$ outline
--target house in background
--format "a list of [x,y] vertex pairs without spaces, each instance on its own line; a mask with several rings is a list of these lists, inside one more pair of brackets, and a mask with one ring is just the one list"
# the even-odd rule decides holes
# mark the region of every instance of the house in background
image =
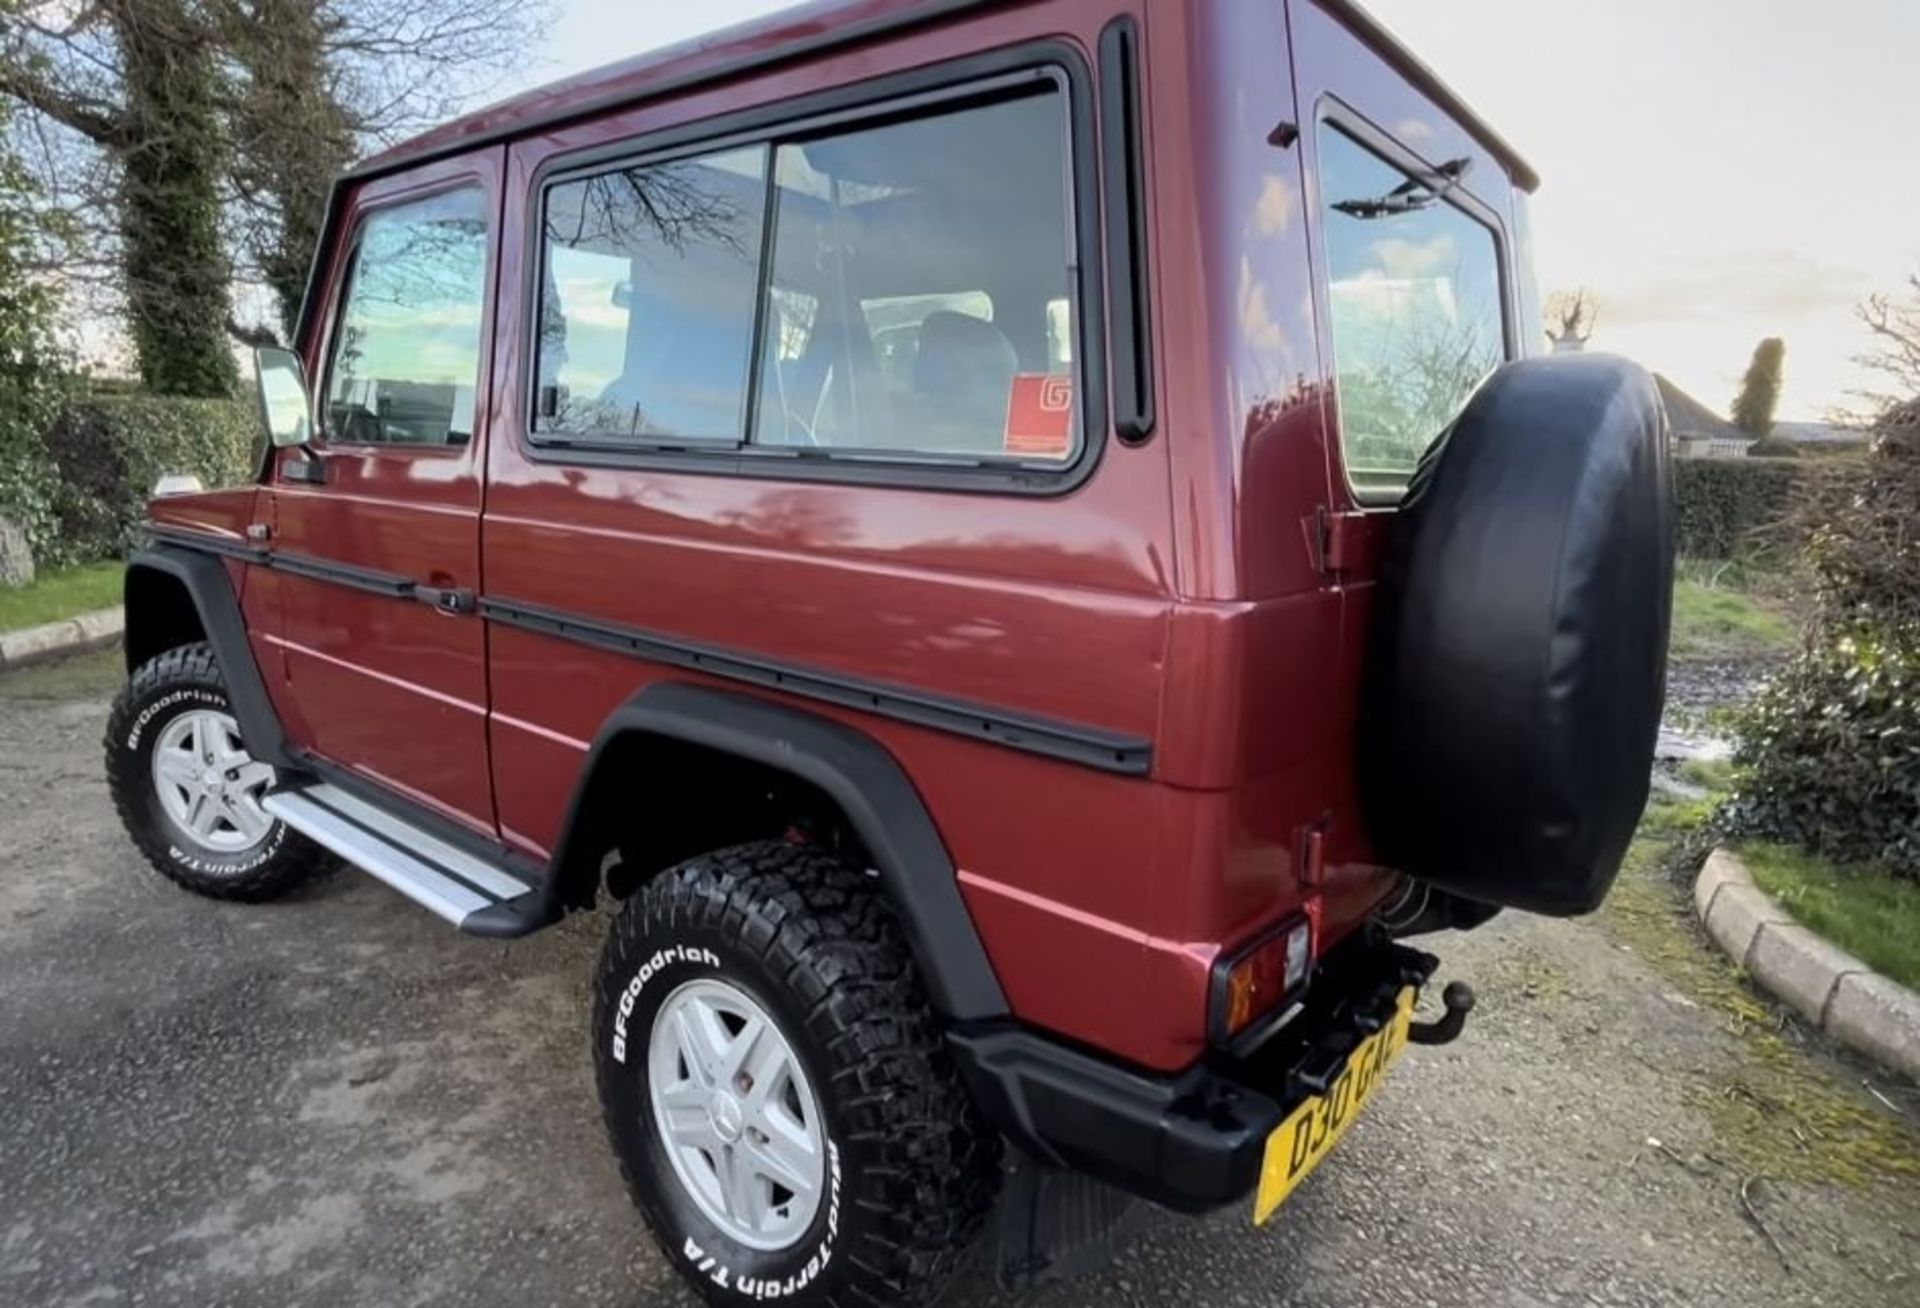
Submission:
[[1743,458],[1755,439],[1684,391],[1663,375],[1655,374],[1655,380],[1668,415],[1676,458]]
[[1842,426],[1825,422],[1795,421],[1777,421],[1772,434],[1774,438],[1826,451],[1865,446],[1868,435],[1857,427]]

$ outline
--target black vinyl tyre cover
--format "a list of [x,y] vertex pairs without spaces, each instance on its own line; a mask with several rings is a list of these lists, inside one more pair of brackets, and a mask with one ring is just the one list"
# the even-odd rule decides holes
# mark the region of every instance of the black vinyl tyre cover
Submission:
[[1382,861],[1474,900],[1557,915],[1583,913],[1599,905],[1617,872],[1648,796],[1651,761],[1664,699],[1674,545],[1666,415],[1651,377],[1635,364],[1605,355],[1562,355],[1513,363],[1491,377],[1416,472],[1384,561],[1371,626],[1359,741],[1360,780],[1369,834]]

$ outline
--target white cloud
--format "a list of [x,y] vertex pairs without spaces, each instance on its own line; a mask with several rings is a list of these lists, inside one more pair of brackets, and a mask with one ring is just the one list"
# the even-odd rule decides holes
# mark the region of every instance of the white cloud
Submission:
[[1401,280],[1415,280],[1456,264],[1459,258],[1458,247],[1451,233],[1441,232],[1423,243],[1396,237],[1379,239],[1369,246],[1379,267],[1388,277]]
[[1276,237],[1286,232],[1296,211],[1296,198],[1293,190],[1285,180],[1274,174],[1267,174],[1263,180],[1255,211],[1255,230],[1264,237]]

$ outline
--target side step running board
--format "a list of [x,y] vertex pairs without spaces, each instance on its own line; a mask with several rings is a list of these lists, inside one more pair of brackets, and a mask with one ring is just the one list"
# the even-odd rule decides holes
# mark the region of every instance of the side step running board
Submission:
[[422,828],[330,784],[322,783],[267,795],[261,805],[270,814],[462,930],[474,934],[499,937],[523,935],[551,921],[551,913],[535,887],[504,866],[457,847]]

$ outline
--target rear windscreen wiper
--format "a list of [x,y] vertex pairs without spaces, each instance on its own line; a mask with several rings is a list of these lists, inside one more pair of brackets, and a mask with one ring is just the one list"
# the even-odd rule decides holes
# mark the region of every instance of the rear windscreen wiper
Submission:
[[1463,157],[1438,165],[1430,179],[1410,178],[1383,196],[1361,199],[1336,201],[1330,207],[1336,211],[1364,220],[1415,212],[1426,208],[1452,191],[1471,166],[1471,159]]

